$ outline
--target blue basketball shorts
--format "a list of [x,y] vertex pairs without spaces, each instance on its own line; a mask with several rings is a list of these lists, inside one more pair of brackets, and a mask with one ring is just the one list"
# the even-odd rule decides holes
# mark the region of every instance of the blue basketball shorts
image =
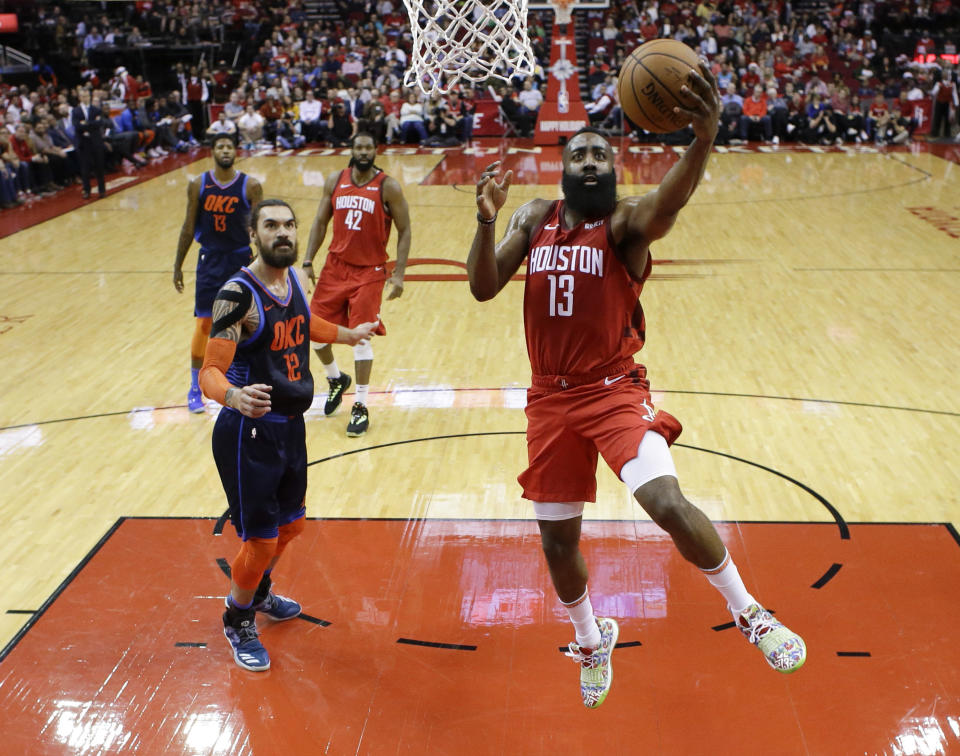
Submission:
[[232,523],[241,539],[278,537],[279,527],[304,516],[307,481],[307,457],[303,415],[289,416],[271,413],[253,420],[230,408],[223,408],[216,421],[212,437],[213,454],[227,499]]
[[241,267],[250,263],[253,257],[250,247],[232,251],[213,250],[200,248],[196,273],[195,302],[195,317],[211,317],[213,303],[219,290]]

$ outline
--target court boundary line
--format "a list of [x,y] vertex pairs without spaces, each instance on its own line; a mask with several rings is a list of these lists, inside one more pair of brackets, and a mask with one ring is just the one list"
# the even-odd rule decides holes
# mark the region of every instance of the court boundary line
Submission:
[[[0,666],[50,607],[71,584],[123,524],[126,520],[194,520],[217,521],[217,517],[202,515],[132,515],[119,517],[43,603],[26,623],[0,651]],[[311,521],[355,521],[362,522],[419,521],[489,522],[534,521],[530,518],[411,518],[407,517],[385,518],[366,517],[356,518],[338,516],[334,517],[306,517]],[[960,547],[960,535],[951,522],[901,521],[897,522],[858,521],[850,524],[856,525],[944,527],[953,541]],[[834,523],[819,521],[812,522],[768,520],[711,520],[719,524],[769,524],[795,526],[812,525],[833,525]],[[586,522],[641,522],[633,518],[590,520]]]

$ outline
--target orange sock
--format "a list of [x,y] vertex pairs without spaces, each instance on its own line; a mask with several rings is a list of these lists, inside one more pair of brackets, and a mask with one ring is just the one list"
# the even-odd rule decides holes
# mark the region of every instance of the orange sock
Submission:
[[206,345],[212,328],[212,318],[208,317],[196,317],[195,328],[191,342],[191,361],[203,363]]

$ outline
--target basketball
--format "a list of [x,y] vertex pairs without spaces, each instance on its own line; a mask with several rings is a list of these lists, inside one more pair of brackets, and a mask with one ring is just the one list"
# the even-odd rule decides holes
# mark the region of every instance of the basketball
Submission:
[[699,71],[699,57],[691,48],[681,42],[671,39],[655,39],[643,44],[632,51],[622,65],[618,80],[618,93],[623,112],[634,124],[647,131],[657,133],[669,133],[680,129],[690,124],[690,118],[684,114],[672,111],[675,106],[689,105],[690,101],[681,91],[681,87],[688,83],[691,70]]

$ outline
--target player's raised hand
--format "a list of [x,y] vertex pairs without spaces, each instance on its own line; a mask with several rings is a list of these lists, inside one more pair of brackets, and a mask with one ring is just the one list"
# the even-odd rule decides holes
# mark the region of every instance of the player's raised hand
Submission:
[[184,289],[183,276],[182,269],[176,267],[173,273],[173,283],[177,292],[182,293]]
[[362,323],[351,329],[347,329],[340,326],[341,331],[340,338],[338,338],[338,343],[344,343],[352,346],[366,339],[371,338],[374,334],[375,329],[379,326],[379,319],[378,321]]
[[233,391],[228,400],[229,405],[247,417],[258,418],[270,411],[271,407],[270,392],[273,387],[265,384],[252,384]]
[[719,126],[719,118],[721,110],[721,103],[716,80],[706,63],[701,58],[700,65],[700,72],[691,71],[688,79],[689,83],[681,89],[693,103],[690,108],[677,107],[674,109],[691,117],[691,124],[697,138],[712,142],[716,136]]
[[487,219],[493,218],[506,201],[509,188],[512,182],[513,174],[512,170],[507,171],[499,183],[496,179],[498,175],[501,162],[497,161],[486,167],[477,183],[476,198],[478,211],[481,216]]

